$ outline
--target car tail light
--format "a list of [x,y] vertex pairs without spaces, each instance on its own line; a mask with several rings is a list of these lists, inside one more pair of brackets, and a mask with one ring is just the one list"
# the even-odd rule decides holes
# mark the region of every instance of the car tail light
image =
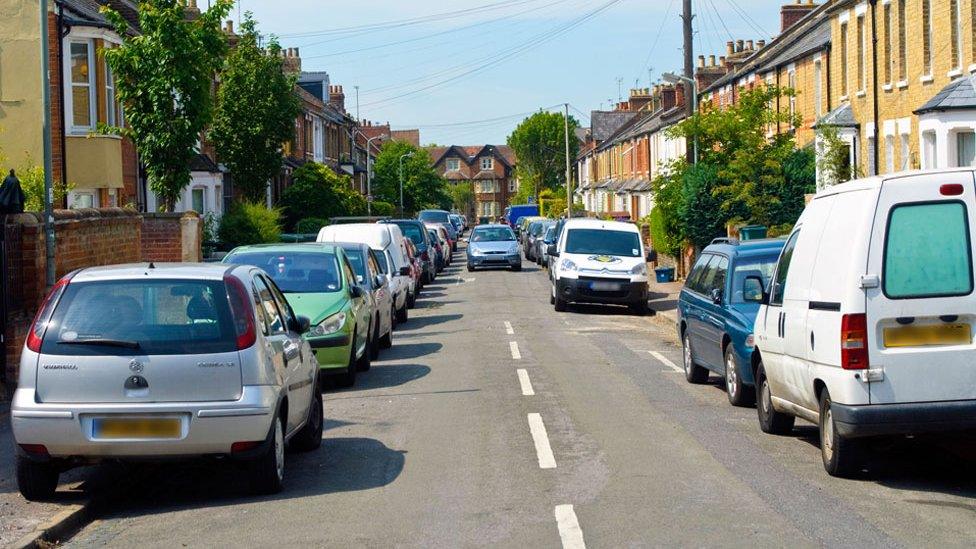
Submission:
[[962,184],[944,184],[940,186],[940,194],[946,196],[957,196],[963,194],[964,189]]
[[25,452],[32,455],[39,456],[48,456],[49,453],[45,445],[38,444],[20,444],[19,447]]
[[263,441],[240,441],[233,443],[231,449],[231,453],[236,453],[245,452],[253,449],[258,447]]
[[225,284],[234,322],[237,341],[237,346],[239,350],[247,349],[255,343],[256,339],[255,314],[249,298],[249,294],[243,283],[237,278],[229,274],[224,277]]
[[842,316],[840,337],[841,349],[841,365],[843,369],[850,370],[868,369],[868,347],[866,314],[847,314]]
[[41,305],[36,315],[28,332],[26,340],[26,345],[28,349],[34,352],[40,352],[43,336],[55,306],[74,273],[72,273],[60,279],[52,288]]

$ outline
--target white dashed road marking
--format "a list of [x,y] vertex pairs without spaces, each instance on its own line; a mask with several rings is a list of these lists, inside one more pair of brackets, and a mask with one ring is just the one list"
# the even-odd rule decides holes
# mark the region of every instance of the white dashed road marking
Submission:
[[511,354],[514,360],[520,360],[521,356],[519,348],[516,341],[509,342]]
[[506,331],[507,335],[513,335],[514,333],[513,327],[509,321],[505,321],[504,324]]
[[675,364],[662,354],[656,351],[648,351],[653,357],[666,366],[677,372],[682,373],[685,371]]
[[585,549],[585,544],[581,528],[577,517],[574,510],[573,505],[557,505],[555,508],[555,515],[563,549]]
[[523,397],[524,396],[531,396],[535,395],[528,373],[525,369],[516,369],[519,380]]
[[540,414],[536,413],[528,413],[528,422],[536,450],[540,468],[545,469],[556,468],[556,464],[545,427]]

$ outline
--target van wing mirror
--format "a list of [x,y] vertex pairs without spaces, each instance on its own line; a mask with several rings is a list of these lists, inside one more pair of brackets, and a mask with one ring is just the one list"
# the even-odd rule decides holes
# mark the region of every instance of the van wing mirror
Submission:
[[386,275],[382,274],[377,274],[374,279],[374,283],[375,287],[380,288],[387,284],[387,280]]
[[546,252],[548,256],[558,257],[559,253],[555,244],[550,244],[547,248]]
[[404,266],[400,268],[399,273],[402,276],[408,276],[411,274],[411,270],[409,266]]
[[304,316],[298,316],[294,318],[292,329],[299,334],[304,334],[309,331],[311,326],[311,322],[309,318]]
[[768,293],[766,292],[762,278],[758,276],[747,276],[743,281],[743,285],[742,289],[744,302],[751,302],[755,303],[768,304]]
[[657,254],[656,250],[650,249],[648,249],[646,253],[646,261],[649,262],[655,262],[657,259]]

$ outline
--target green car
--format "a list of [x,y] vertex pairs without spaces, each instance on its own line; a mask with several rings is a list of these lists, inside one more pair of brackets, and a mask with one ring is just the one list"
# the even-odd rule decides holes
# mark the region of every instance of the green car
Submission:
[[262,269],[274,280],[297,315],[308,317],[311,321],[312,328],[305,336],[313,350],[323,374],[336,377],[337,386],[348,387],[354,384],[357,371],[366,371],[370,367],[372,347],[380,343],[371,340],[372,296],[359,285],[349,260],[341,247],[325,243],[271,244],[244,246],[234,249],[223,259],[224,263],[253,265]]

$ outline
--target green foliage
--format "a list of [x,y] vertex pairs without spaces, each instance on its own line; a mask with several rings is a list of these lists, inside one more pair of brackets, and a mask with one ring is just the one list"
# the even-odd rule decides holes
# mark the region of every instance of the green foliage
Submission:
[[474,211],[476,202],[475,198],[474,185],[472,182],[460,182],[456,183],[450,183],[446,186],[451,199],[451,204],[454,209],[465,214]]
[[[525,197],[536,195],[543,189],[554,189],[565,184],[565,129],[566,119],[563,114],[540,111],[523,120],[508,137],[507,143],[513,150],[518,160],[517,170],[522,186],[519,195],[525,190]],[[570,159],[575,159],[578,153],[579,144],[574,131],[580,126],[573,117],[569,117],[570,147]]]
[[301,234],[317,234],[321,229],[329,224],[329,220],[327,219],[315,217],[309,217],[299,220],[295,225],[295,232]]
[[[20,181],[25,197],[24,210],[30,212],[41,212],[45,210],[44,199],[44,167],[34,165],[29,157],[24,165],[16,171],[17,176]],[[57,209],[69,192],[74,188],[74,184],[65,185],[59,181],[53,181],[53,205]]]
[[396,207],[392,204],[387,202],[381,201],[374,201],[371,207],[373,216],[394,216],[396,213]]
[[661,253],[675,257],[679,257],[681,253],[682,243],[682,239],[678,235],[680,228],[676,226],[668,219],[664,209],[656,205],[645,220],[649,224],[653,249]]
[[227,43],[220,24],[233,5],[233,0],[214,0],[212,7],[190,21],[185,15],[185,2],[178,0],[143,0],[138,4],[140,34],[130,34],[125,20],[118,12],[104,6],[100,9],[112,23],[123,40],[120,46],[103,50],[104,57],[116,77],[116,94],[124,107],[127,128],[117,130],[132,138],[145,166],[152,191],[160,197],[163,209],[170,210],[191,179],[189,166],[200,134],[211,119],[213,75],[221,68]]
[[722,215],[714,215],[721,210],[721,204],[715,193],[715,189],[720,183],[717,167],[709,164],[700,163],[689,167],[681,173],[681,201],[677,213],[683,228],[682,233],[691,244],[699,248],[707,246],[714,238],[725,235],[725,220]]
[[280,172],[282,160],[281,144],[294,138],[296,116],[300,113],[300,106],[294,90],[297,76],[284,74],[280,46],[273,35],[265,48],[259,44],[260,37],[251,13],[247,12],[242,24],[239,42],[228,56],[226,66],[222,72],[213,124],[210,135],[215,144],[218,155],[234,175],[235,189],[241,192],[246,200],[258,201],[265,195],[268,181]]
[[389,141],[384,144],[373,165],[375,170],[372,185],[373,194],[382,201],[392,204],[399,210],[400,200],[400,159],[404,155],[412,152],[412,156],[405,157],[402,161],[404,208],[404,215],[409,217],[420,210],[428,208],[451,209],[452,198],[449,194],[447,183],[433,168],[431,159],[427,150],[416,147],[408,143],[399,141]]
[[279,209],[269,209],[262,204],[246,202],[236,203],[231,210],[222,216],[218,232],[220,241],[228,247],[264,243],[274,243],[279,241],[281,232],[280,223],[281,213]]
[[202,242],[214,242],[218,240],[219,220],[212,212],[208,212],[202,215]]
[[861,176],[859,167],[850,163],[850,148],[847,142],[841,139],[836,127],[825,126],[818,128],[818,136],[821,142],[821,155],[818,166],[822,174],[822,180],[827,185],[842,183]]
[[313,162],[309,162],[292,172],[292,185],[285,189],[279,203],[285,219],[285,226],[293,229],[301,219],[309,217],[328,219],[333,217],[366,215],[367,210],[365,197],[351,189],[351,179],[347,176],[337,174],[327,166]]

